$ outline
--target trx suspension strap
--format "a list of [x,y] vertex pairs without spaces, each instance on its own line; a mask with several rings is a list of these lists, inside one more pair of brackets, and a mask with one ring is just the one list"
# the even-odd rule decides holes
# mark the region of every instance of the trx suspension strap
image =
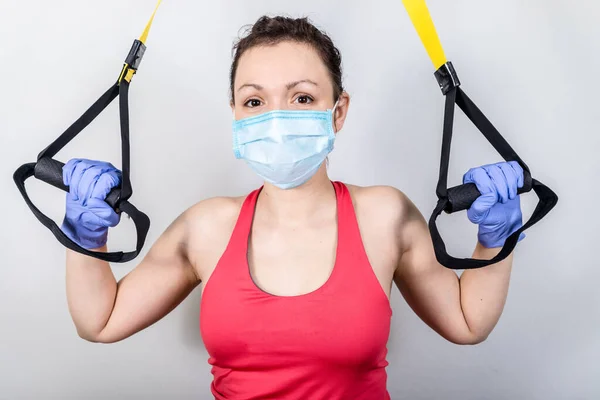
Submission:
[[[135,258],[142,249],[150,225],[150,221],[147,215],[140,211],[128,201],[133,193],[130,178],[130,149],[128,105],[128,94],[130,83],[139,66],[146,49],[145,43],[156,12],[161,1],[159,0],[153,14],[139,39],[135,40],[127,57],[117,80],[94,104],[61,135],[38,155],[36,162],[24,164],[15,171],[12,177],[30,209],[40,222],[50,230],[61,244],[74,251],[109,262],[126,262]],[[63,183],[62,168],[65,164],[52,158],[96,118],[116,97],[119,97],[119,103],[122,157],[122,177],[120,186],[115,188],[108,194],[106,201],[117,213],[124,212],[130,216],[135,225],[137,233],[136,250],[128,252],[111,252],[107,253],[90,251],[81,247],[66,236],[55,222],[40,211],[31,201],[25,188],[25,181],[32,176],[51,185],[68,192],[69,188]]]
[[[447,61],[424,0],[403,0],[404,5],[435,67],[435,76],[446,100],[445,105],[441,158],[438,183],[436,191],[438,202],[429,221],[429,226],[437,260],[446,267],[453,269],[470,269],[483,267],[503,260],[514,250],[520,234],[543,218],[557,204],[558,198],[553,191],[532,177],[528,167],[496,129],[459,86],[460,82],[451,62]],[[453,125],[455,103],[460,108],[506,161],[517,161],[524,170],[524,186],[518,190],[519,194],[533,190],[539,198],[539,202],[528,222],[507,238],[501,251],[492,260],[481,260],[469,258],[456,258],[449,255],[436,225],[436,219],[442,212],[451,213],[468,209],[480,194],[475,184],[466,184],[447,189],[447,180]]]

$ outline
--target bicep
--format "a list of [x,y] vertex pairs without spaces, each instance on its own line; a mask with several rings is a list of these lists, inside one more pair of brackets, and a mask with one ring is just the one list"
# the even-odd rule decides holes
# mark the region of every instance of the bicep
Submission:
[[186,249],[187,237],[185,217],[185,212],[161,235],[138,266],[118,282],[118,287],[112,313],[105,327],[98,335],[98,341],[107,343],[122,340],[151,325],[165,316],[184,300],[188,295],[200,282],[188,258]]
[[454,343],[465,343],[469,341],[471,335],[461,307],[459,279],[455,272],[440,265],[435,256],[432,240],[424,218],[414,205],[410,204],[403,226],[401,238],[404,248],[397,268],[394,275],[394,281],[408,304],[423,321],[443,337]]

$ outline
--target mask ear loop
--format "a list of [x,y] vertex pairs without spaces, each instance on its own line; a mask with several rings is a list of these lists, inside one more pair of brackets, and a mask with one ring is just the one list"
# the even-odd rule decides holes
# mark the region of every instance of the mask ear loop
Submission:
[[[331,115],[333,128],[334,134],[334,136],[337,132],[337,128],[335,124],[335,112],[337,108],[339,101],[339,97],[338,99],[331,110]],[[326,157],[326,160],[325,160],[327,168],[329,165],[329,157]]]
[[335,103],[331,111],[333,128],[334,128],[334,133],[337,133],[337,128],[335,124],[335,114],[339,101],[339,97],[338,99]]

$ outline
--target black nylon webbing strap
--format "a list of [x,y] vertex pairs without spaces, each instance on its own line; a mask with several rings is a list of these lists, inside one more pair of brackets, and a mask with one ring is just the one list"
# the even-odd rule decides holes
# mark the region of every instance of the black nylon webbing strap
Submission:
[[123,201],[127,201],[132,195],[132,189],[130,175],[130,143],[129,120],[129,109],[128,104],[129,82],[122,80],[119,86],[120,88],[119,99],[120,121],[122,155],[122,174],[120,199]]
[[[120,187],[120,196],[116,203],[115,209],[119,212],[123,211],[129,215],[135,224],[137,235],[136,250],[128,252],[95,252],[83,248],[66,236],[55,222],[40,211],[33,203],[29,197],[25,188],[25,180],[35,175],[36,163],[29,163],[22,166],[14,173],[13,178],[18,188],[32,212],[40,222],[50,230],[61,244],[74,251],[99,259],[110,262],[126,262],[135,258],[142,250],[150,225],[150,221],[147,215],[140,211],[128,201],[132,194],[130,175],[130,148],[128,102],[129,81],[123,80],[116,83],[109,89],[76,121],[60,136],[38,155],[38,162],[42,160],[47,161],[65,146],[86,127],[118,96],[119,104],[122,153],[122,177]],[[54,171],[53,180],[62,179],[61,171]],[[54,182],[55,186],[61,187],[60,182]]]
[[438,183],[436,189],[437,198],[443,198],[447,197],[447,179],[449,164],[449,157],[450,153],[454,119],[454,107],[456,96],[456,90],[451,90],[446,96],[443,127],[443,135],[440,166]]
[[[470,269],[484,267],[501,261],[511,254],[517,244],[520,233],[524,231],[539,221],[556,205],[558,198],[554,192],[540,182],[532,178],[528,167],[480,110],[458,86],[446,90],[441,159],[438,182],[436,191],[438,202],[429,221],[429,226],[434,246],[436,257],[441,264],[452,269]],[[469,258],[456,258],[449,255],[436,225],[436,218],[444,211],[450,213],[466,207],[453,205],[451,193],[474,193],[467,185],[462,185],[456,188],[447,189],[447,181],[454,117],[455,104],[457,104],[461,109],[506,161],[517,161],[522,167],[524,171],[524,186],[518,190],[520,194],[532,190],[538,195],[539,201],[530,219],[522,227],[507,238],[501,251],[491,260],[481,260]],[[470,205],[471,199],[463,203]]]
[[117,83],[115,83],[95,102],[68,128],[56,139],[52,143],[39,153],[38,160],[42,158],[52,158],[64,147],[84,129],[119,95],[119,87]]

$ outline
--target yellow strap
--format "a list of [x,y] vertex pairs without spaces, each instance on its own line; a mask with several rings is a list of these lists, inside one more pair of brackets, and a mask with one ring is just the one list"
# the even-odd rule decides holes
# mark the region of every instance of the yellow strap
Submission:
[[158,2],[152,15],[139,39],[141,42],[145,44],[152,24],[157,11],[160,5],[162,0],[158,0]]
[[404,5],[415,28],[436,70],[438,69],[447,62],[444,52],[429,12],[425,0],[403,0]]

